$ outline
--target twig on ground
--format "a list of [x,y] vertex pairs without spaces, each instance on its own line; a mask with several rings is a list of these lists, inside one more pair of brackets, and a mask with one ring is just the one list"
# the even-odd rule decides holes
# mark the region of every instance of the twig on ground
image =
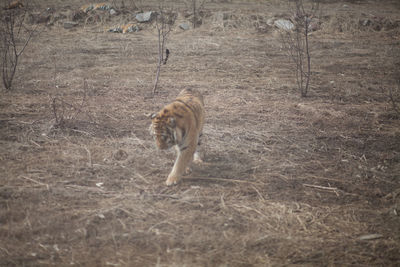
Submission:
[[303,186],[308,187],[320,189],[325,190],[337,190],[337,188],[333,187],[328,187],[315,185],[307,184],[303,184]]
[[24,176],[20,175],[22,176],[18,176],[18,178],[22,178],[23,179],[28,180],[42,186],[45,186],[48,191],[49,189],[49,185],[44,183],[42,183],[38,181],[28,177]]
[[144,176],[139,173],[136,172],[136,176],[146,183],[147,184],[149,184],[149,182]]
[[90,168],[93,168],[93,165],[91,153],[89,149],[85,146],[84,145],[84,149],[87,151],[88,157]]
[[41,145],[36,142],[32,140],[29,140],[30,142],[38,147],[41,147]]
[[117,121],[119,120],[114,117],[108,114],[105,114],[105,116],[110,118],[115,121]]
[[2,247],[0,247],[0,250],[4,251],[7,255],[10,255],[9,251],[6,249]]
[[253,181],[241,180],[236,179],[222,178],[204,177],[190,177],[185,179],[197,180],[201,180],[218,181],[228,182],[237,183],[246,183],[256,185],[264,185],[264,183],[254,182]]
[[255,190],[262,201],[265,202],[265,199],[259,191],[253,184],[252,187],[254,190]]
[[79,133],[84,134],[88,136],[92,136],[93,134],[90,133],[85,131],[75,129],[71,129],[71,131]]
[[337,191],[338,189],[335,187],[328,187],[315,185],[307,184],[303,184],[303,186],[313,188],[322,190],[326,190],[334,192],[338,197],[339,195]]
[[304,230],[305,231],[307,231],[308,230],[304,222],[302,222],[304,221],[300,219],[299,215],[296,215],[296,218]]
[[64,187],[82,191],[94,192],[101,193],[112,193],[114,192],[105,191],[97,187],[82,186],[76,185],[74,185],[70,184],[72,185],[67,185]]
[[220,198],[222,207],[223,209],[227,209],[226,208],[225,202],[223,196],[224,198],[224,194],[222,194]]

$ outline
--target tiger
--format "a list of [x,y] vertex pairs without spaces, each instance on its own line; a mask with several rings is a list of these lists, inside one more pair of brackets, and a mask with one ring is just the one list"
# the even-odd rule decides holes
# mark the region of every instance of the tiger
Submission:
[[205,117],[204,103],[202,94],[196,90],[190,89],[184,89],[179,94],[176,99],[164,107],[157,113],[151,115],[150,133],[154,138],[157,147],[161,150],[165,150],[175,146],[177,152],[177,156],[174,165],[165,182],[167,186],[174,185],[178,183],[182,176],[189,167],[192,161],[198,164],[202,162],[198,148],[200,137],[202,134]]

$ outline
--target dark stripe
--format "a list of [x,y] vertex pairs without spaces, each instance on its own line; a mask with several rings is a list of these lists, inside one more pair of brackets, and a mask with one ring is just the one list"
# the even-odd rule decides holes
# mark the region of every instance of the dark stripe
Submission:
[[188,148],[188,146],[182,148],[180,148],[180,151],[182,151]]
[[199,122],[195,112],[188,104],[183,101],[179,99],[174,100],[177,102],[179,102],[183,104],[188,108],[190,109],[194,116],[196,121],[196,124],[198,127],[199,123]]
[[177,107],[185,112],[188,112],[188,110],[185,106],[180,105]]
[[184,116],[178,113],[173,113],[174,116],[181,118],[185,117]]

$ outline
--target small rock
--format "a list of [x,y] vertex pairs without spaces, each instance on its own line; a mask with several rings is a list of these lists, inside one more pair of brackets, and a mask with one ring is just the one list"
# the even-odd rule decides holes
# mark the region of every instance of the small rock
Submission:
[[109,13],[111,14],[109,15],[116,15],[117,13],[118,12],[114,9],[110,9]]
[[51,19],[51,15],[47,14],[42,14],[44,15],[39,15],[41,16],[37,17],[36,23],[40,23],[38,24],[44,23],[48,23]]
[[64,28],[66,29],[70,29],[78,25],[78,23],[73,21],[65,21],[63,24]]
[[272,18],[268,18],[270,19],[267,19],[266,24],[269,26],[273,26],[274,24],[274,20]]
[[189,30],[190,28],[189,24],[185,23],[182,23],[178,26],[183,30]]
[[294,28],[294,24],[291,21],[283,19],[279,19],[274,22],[274,25],[280,29],[288,31],[293,29]]
[[152,18],[154,13],[155,15],[155,12],[151,11],[149,11],[147,12],[137,14],[135,18],[136,18],[136,20],[142,23],[145,22],[149,22]]
[[364,27],[369,26],[372,24],[371,20],[367,19],[365,19],[361,21],[362,26],[366,26]]

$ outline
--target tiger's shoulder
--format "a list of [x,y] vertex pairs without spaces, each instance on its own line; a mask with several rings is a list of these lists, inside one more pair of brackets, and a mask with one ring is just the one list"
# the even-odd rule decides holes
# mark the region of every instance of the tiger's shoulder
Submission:
[[204,106],[204,100],[203,96],[200,91],[194,89],[190,89],[184,89],[178,94],[177,99],[182,99],[185,101],[192,102],[192,100],[198,101],[200,104]]
[[175,100],[163,107],[156,115],[161,118],[164,118],[173,116],[178,118],[188,117],[185,115],[189,115],[198,114],[196,115],[204,114],[204,99],[202,95],[199,91],[191,89],[183,89],[178,95]]
[[193,119],[195,124],[201,128],[203,123],[205,111],[204,110],[204,100],[203,96],[199,91],[192,89],[185,89],[180,92],[175,100],[165,108],[169,108],[176,117],[181,118],[188,118]]

